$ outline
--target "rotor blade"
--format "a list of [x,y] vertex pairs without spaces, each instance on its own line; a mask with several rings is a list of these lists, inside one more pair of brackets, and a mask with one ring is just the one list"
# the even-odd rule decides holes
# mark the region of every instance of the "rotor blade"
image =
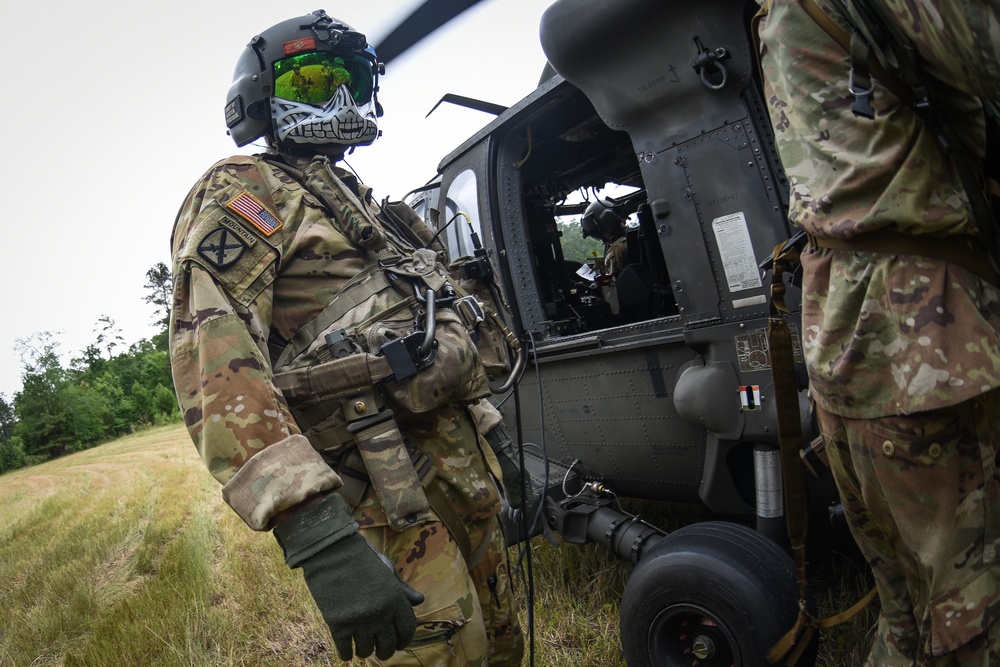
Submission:
[[380,62],[387,63],[403,53],[452,19],[479,2],[481,0],[426,0],[383,39],[374,47]]
[[476,99],[449,93],[444,95],[432,108],[425,117],[429,117],[442,103],[448,103],[467,108],[480,111],[494,115],[499,115],[506,111],[508,107]]

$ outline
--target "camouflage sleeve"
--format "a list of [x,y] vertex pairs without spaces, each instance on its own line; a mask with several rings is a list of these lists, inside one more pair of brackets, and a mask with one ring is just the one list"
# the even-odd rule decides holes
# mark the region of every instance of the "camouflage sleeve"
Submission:
[[623,236],[610,245],[605,255],[604,262],[607,273],[614,276],[621,272],[628,263],[627,243],[625,237]]
[[220,163],[192,190],[179,213],[173,236],[174,291],[170,333],[171,364],[176,394],[189,432],[210,473],[222,484],[225,501],[255,530],[267,530],[271,516],[319,492],[339,488],[341,480],[300,433],[279,390],[274,385],[266,348],[270,328],[272,286],[279,258],[278,243],[226,208],[225,203],[245,192],[254,193],[253,174],[261,175],[240,165]]

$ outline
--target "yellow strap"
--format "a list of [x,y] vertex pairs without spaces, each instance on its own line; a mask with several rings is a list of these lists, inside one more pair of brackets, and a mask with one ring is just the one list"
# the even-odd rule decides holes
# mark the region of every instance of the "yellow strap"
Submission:
[[877,588],[872,588],[866,595],[848,609],[836,615],[822,619],[816,619],[801,608],[795,624],[770,650],[767,655],[767,659],[771,664],[775,664],[784,659],[785,667],[794,667],[811,640],[816,630],[830,628],[840,624],[852,618],[871,602],[877,592]]
[[781,459],[786,527],[795,561],[799,592],[800,613],[793,628],[768,652],[768,660],[774,663],[787,656],[787,665],[794,665],[816,631],[813,619],[807,612],[808,589],[806,567],[806,538],[808,530],[808,519],[804,508],[808,506],[804,470],[799,458],[802,436],[790,330],[784,320],[782,313],[788,311],[784,298],[786,287],[782,277],[798,261],[799,251],[796,244],[784,242],[775,247],[772,256],[771,300],[774,311],[769,319],[767,338],[771,354],[771,370],[775,395],[779,450]]
[[820,628],[829,628],[840,624],[852,618],[871,602],[877,593],[877,588],[873,587],[865,596],[848,609],[836,615],[821,620],[817,623]]
[[[794,625],[769,651],[766,657],[769,663],[776,664],[786,656],[796,645],[809,643],[800,641],[805,638],[806,629],[811,627],[815,620],[805,611],[801,609]],[[811,639],[811,633],[808,638]]]

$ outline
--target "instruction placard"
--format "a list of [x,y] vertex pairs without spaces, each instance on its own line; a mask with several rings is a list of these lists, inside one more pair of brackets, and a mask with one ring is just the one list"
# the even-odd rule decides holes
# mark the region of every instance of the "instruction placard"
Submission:
[[713,219],[712,225],[730,293],[762,287],[762,283],[745,217],[743,211]]

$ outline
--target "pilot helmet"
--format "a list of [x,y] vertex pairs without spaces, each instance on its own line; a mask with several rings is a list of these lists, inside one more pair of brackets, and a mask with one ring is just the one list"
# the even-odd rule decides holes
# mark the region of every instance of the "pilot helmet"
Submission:
[[620,237],[622,233],[622,216],[616,211],[612,202],[603,198],[599,198],[587,206],[581,221],[581,231],[584,238],[604,239],[609,236],[615,238]]
[[226,125],[237,146],[243,146],[265,135],[270,135],[279,147],[290,149],[332,144],[347,146],[369,144],[379,136],[377,118],[383,114],[377,99],[378,77],[385,70],[365,36],[348,25],[318,10],[308,15],[283,21],[269,28],[251,40],[238,60],[225,108]]

